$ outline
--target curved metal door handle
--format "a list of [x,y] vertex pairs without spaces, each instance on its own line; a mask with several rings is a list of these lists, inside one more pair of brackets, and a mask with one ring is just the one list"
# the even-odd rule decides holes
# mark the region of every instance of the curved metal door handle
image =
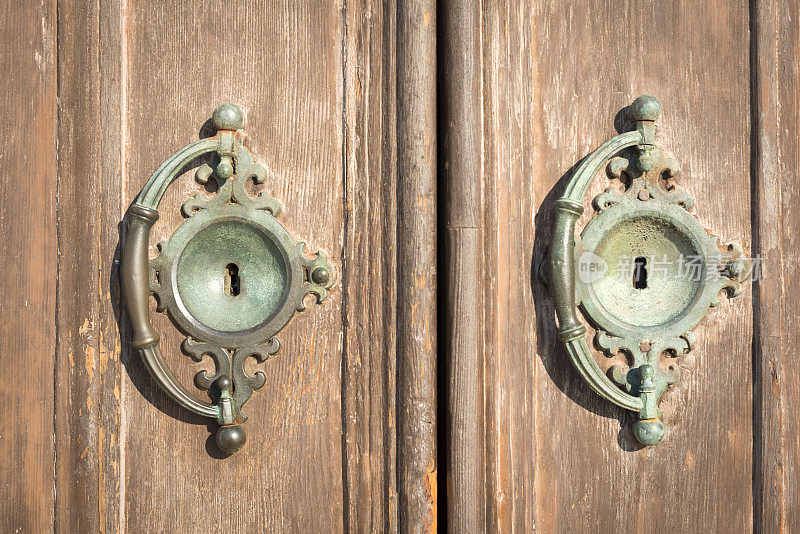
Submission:
[[[556,202],[556,218],[550,252],[547,277],[559,324],[558,334],[581,377],[598,393],[615,404],[639,414],[633,430],[637,440],[646,445],[658,444],[665,432],[657,402],[666,388],[677,380],[678,368],[664,369],[661,356],[677,357],[691,350],[694,337],[691,332],[710,306],[716,305],[720,290],[738,295],[741,282],[748,276],[751,266],[734,245],[721,249],[717,242],[687,210],[694,204],[690,196],[667,183],[678,171],[677,163],[664,155],[655,142],[656,122],[662,107],[654,97],[646,95],[636,99],[630,109],[635,125],[635,130],[622,133],[605,142],[587,157],[575,172],[564,193]],[[647,272],[646,261],[660,260],[661,253],[665,262],[688,261],[690,253],[698,258],[703,280],[676,280],[670,266],[663,281],[650,275],[650,285],[636,277]],[[576,244],[575,223],[584,211],[584,198],[593,179],[606,165],[610,178],[620,178],[624,185],[621,191],[612,186],[593,200],[596,214],[583,231],[580,242]],[[575,312],[578,304],[591,323],[597,325],[596,344],[610,356],[622,353],[630,364],[611,367],[611,378],[604,373],[592,355],[585,337],[586,329]],[[620,276],[622,260],[629,260],[634,269],[632,277]]]
[[[132,345],[138,350],[148,370],[161,389],[182,406],[195,413],[218,420],[217,445],[228,454],[239,450],[245,442],[243,405],[267,380],[261,371],[252,376],[244,371],[244,361],[251,356],[261,363],[280,349],[275,336],[297,312],[305,309],[303,298],[310,293],[321,303],[335,280],[335,270],[321,250],[312,258],[305,257],[303,243],[296,243],[276,218],[281,204],[262,193],[254,198],[245,191],[245,181],[264,182],[266,171],[242,144],[243,113],[233,104],[223,104],[214,111],[213,121],[217,134],[184,147],[163,163],[148,181],[128,211],[128,226],[121,267],[122,285],[133,331]],[[158,207],[166,190],[188,163],[210,152],[216,155],[214,168],[204,163],[195,174],[199,183],[216,180],[218,191],[209,199],[199,193],[182,204],[185,220],[161,246],[159,256],[148,260],[149,232],[159,216]],[[206,354],[213,358],[217,371],[210,378],[203,370],[194,377],[197,386],[210,392],[213,404],[195,399],[173,374],[162,355],[158,336],[150,322],[149,295],[157,296],[159,312],[166,310],[177,327],[187,336],[182,348],[198,363]]]

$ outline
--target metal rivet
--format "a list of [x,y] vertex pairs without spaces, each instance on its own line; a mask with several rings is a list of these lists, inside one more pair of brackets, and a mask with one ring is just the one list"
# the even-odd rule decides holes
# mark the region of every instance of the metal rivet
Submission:
[[643,189],[638,192],[638,199],[642,201],[646,201],[650,198],[650,194],[648,190],[644,189]]
[[661,441],[665,433],[665,428],[662,422],[657,419],[650,419],[646,420],[637,420],[633,426],[633,432],[636,439],[644,445],[655,445]]
[[246,441],[246,434],[243,426],[239,425],[221,426],[216,435],[216,440],[217,444],[222,451],[230,455],[243,447]]
[[226,157],[221,159],[220,163],[216,166],[216,175],[223,179],[227,179],[232,176],[234,171],[233,166],[229,158]]
[[232,381],[229,377],[225,376],[222,376],[217,379],[217,385],[220,390],[224,390],[228,389],[232,387]]
[[319,267],[314,269],[311,276],[312,281],[316,284],[323,285],[328,283],[330,279],[330,272],[325,267]]
[[727,272],[730,278],[734,279],[738,279],[744,270],[744,266],[740,260],[733,260],[729,261],[726,267]]

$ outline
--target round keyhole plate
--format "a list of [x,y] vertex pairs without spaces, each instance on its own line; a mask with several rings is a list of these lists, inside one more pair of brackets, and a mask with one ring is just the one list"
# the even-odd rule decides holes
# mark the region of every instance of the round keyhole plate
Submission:
[[[649,334],[653,337],[677,336],[689,330],[700,320],[719,291],[717,267],[721,254],[715,237],[709,235],[696,219],[682,207],[657,200],[626,199],[601,211],[586,226],[580,239],[577,270],[579,274],[577,292],[581,305],[589,320],[608,332],[621,337]],[[580,276],[587,257],[594,261],[593,272],[601,274],[589,277]],[[646,283],[636,283],[637,268],[646,270]]]
[[[287,230],[267,210],[252,210],[239,205],[230,204],[197,212],[183,222],[166,242],[160,243],[160,255],[151,262],[151,288],[159,299],[159,308],[166,309],[173,322],[187,335],[223,346],[238,346],[248,343],[260,343],[270,338],[286,325],[302,302],[304,284],[308,283],[307,260],[302,253],[303,245],[294,242]],[[231,275],[238,286],[234,292],[231,287]],[[237,267],[232,276],[231,265]]]
[[[246,220],[226,219],[216,221],[201,229],[189,239],[178,260],[175,280],[179,304],[200,323],[214,330],[225,332],[236,332],[249,330],[257,327],[277,311],[287,289],[288,272],[287,259],[274,239],[266,229]],[[230,265],[235,267],[233,274]]]

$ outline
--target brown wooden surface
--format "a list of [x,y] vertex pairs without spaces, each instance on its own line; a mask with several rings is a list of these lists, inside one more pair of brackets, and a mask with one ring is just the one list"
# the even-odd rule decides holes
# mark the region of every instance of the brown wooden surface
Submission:
[[4,405],[0,419],[0,448],[3,452],[0,464],[0,532],[45,532],[54,528],[52,515],[55,497],[53,485],[53,371],[57,329],[55,322],[57,267],[56,191],[57,187],[56,130],[57,124],[55,2],[21,3],[4,2],[0,8],[0,27],[5,28],[0,37],[0,67],[4,73],[3,89],[0,93],[0,107],[5,117],[0,131],[0,162],[5,183],[0,191],[0,256],[3,260],[4,282],[0,289],[3,305],[0,311],[0,356],[5,374],[0,390]]
[[483,206],[485,285],[484,309],[485,317],[485,427],[486,511],[487,531],[528,532],[537,527],[534,488],[538,438],[534,426],[536,414],[534,382],[539,370],[535,314],[531,273],[535,228],[533,221],[538,203],[533,192],[538,182],[545,179],[533,171],[534,119],[532,100],[536,95],[532,80],[535,49],[531,41],[535,18],[528,7],[513,2],[484,4],[482,21],[483,105]]
[[446,500],[447,532],[475,532],[485,528],[486,522],[484,419],[484,392],[483,291],[485,278],[479,275],[483,270],[483,236],[481,225],[484,213],[481,207],[482,172],[481,165],[481,4],[468,0],[448,1],[441,5],[438,43],[440,96],[439,100],[440,186],[439,196],[442,213],[440,235],[440,293],[445,305],[440,322],[442,326],[443,360],[440,400],[447,425],[442,434],[447,473]]
[[[254,531],[343,530],[391,530],[397,519],[394,479],[394,286],[385,284],[395,276],[394,236],[393,57],[387,50],[394,35],[394,12],[366,4],[305,3],[238,3],[193,5],[145,2],[71,4],[59,10],[61,117],[61,261],[73,267],[61,271],[59,327],[65,332],[57,357],[58,420],[57,525],[63,531]],[[268,384],[248,402],[248,444],[243,451],[223,461],[210,438],[214,425],[181,410],[157,389],[128,344],[126,319],[119,309],[115,252],[121,216],[152,171],[179,147],[197,138],[212,109],[222,101],[234,101],[245,109],[249,146],[270,171],[264,188],[283,203],[282,222],[312,250],[325,249],[339,271],[340,279],[328,301],[301,314],[281,333],[282,353],[263,366]],[[183,199],[199,189],[188,172],[168,192],[150,242],[166,238],[181,221],[178,208]],[[178,351],[181,337],[164,316],[155,319],[170,365],[188,386],[199,367]],[[371,506],[362,506],[361,498],[373,498]]]
[[[83,1],[5,4],[0,10],[0,62],[4,68],[2,158],[7,183],[0,195],[0,236],[6,276],[0,320],[0,352],[9,371],[0,390],[7,404],[0,434],[0,529],[4,532],[390,531],[613,532],[795,532],[800,530],[800,436],[800,364],[796,359],[798,179],[798,43],[800,8],[789,0],[719,1],[451,2],[213,2]],[[176,407],[155,385],[132,350],[118,286],[120,223],[126,208],[153,170],[176,149],[208,132],[203,124],[220,101],[238,102],[247,114],[248,145],[270,172],[264,188],[284,205],[280,220],[312,250],[325,249],[340,274],[329,300],[298,315],[281,335],[282,354],[263,365],[268,384],[246,404],[248,443],[243,451],[223,461],[210,433],[215,426]],[[597,396],[581,381],[556,340],[550,296],[532,275],[549,242],[552,207],[578,161],[615,132],[615,115],[642,92],[657,95],[664,107],[659,141],[683,166],[677,183],[695,196],[697,217],[713,232],[763,259],[759,283],[711,311],[697,331],[698,345],[682,362],[683,376],[661,401],[668,435],[656,448],[638,448],[629,430],[634,417]],[[199,188],[190,170],[168,192],[151,242],[166,238],[181,221],[178,206]],[[164,315],[157,317],[166,357],[186,386],[208,361],[196,365],[178,349],[182,338]],[[443,344],[437,349],[437,297]],[[436,192],[437,149],[441,175]]]
[[[177,148],[194,138],[217,104],[233,100],[245,110],[249,145],[269,170],[265,190],[283,204],[281,218],[292,234],[308,243],[310,252],[322,247],[337,266],[342,255],[343,177],[342,14],[333,3],[204,3],[201,7],[183,2],[132,1],[127,4],[127,171],[122,177],[127,199],[131,201],[150,173]],[[343,513],[340,364],[342,352],[341,283],[325,303],[297,316],[281,334],[282,354],[263,365],[267,383],[245,406],[250,417],[247,446],[235,455],[221,461],[205,421],[179,410],[155,386],[129,348],[123,356],[127,370],[122,395],[125,461],[124,523],[129,532],[145,532],[155,527],[169,531],[196,531],[341,530]],[[152,243],[167,238],[181,219],[177,206],[191,193],[199,189],[188,174],[166,193],[162,217],[152,232]],[[197,366],[179,352],[182,337],[162,315],[156,325],[169,358],[185,384],[191,385]]]
[[353,532],[396,532],[398,525],[398,498],[395,466],[397,459],[395,410],[397,322],[397,197],[395,107],[396,75],[394,49],[396,9],[392,2],[347,1],[346,59],[345,80],[346,118],[345,220],[344,267],[348,286],[343,296],[344,338],[342,401],[344,407],[343,432],[346,454],[344,458],[345,528]]
[[556,0],[529,5],[488,3],[484,10],[486,192],[489,275],[493,280],[487,326],[488,356],[487,370],[488,493],[494,496],[490,522],[500,530],[556,532],[611,532],[617,530],[663,532],[744,532],[753,525],[752,306],[749,287],[737,299],[722,302],[696,331],[699,343],[682,364],[683,377],[661,402],[668,434],[661,445],[644,449],[637,446],[629,430],[633,417],[594,394],[575,372],[555,337],[552,306],[545,288],[531,281],[534,264],[542,259],[549,237],[553,201],[560,195],[575,163],[615,132],[614,115],[640,94],[655,94],[664,106],[659,140],[683,166],[678,182],[695,195],[699,219],[725,240],[737,241],[750,251],[749,27],[747,6],[738,3],[640,2],[561,2]]
[[[537,319],[542,366],[536,376],[537,431],[549,438],[537,440],[537,523],[545,529],[584,529],[593,524],[606,531],[624,523],[633,530],[659,532],[691,531],[740,532],[752,529],[752,307],[749,286],[740,296],[711,311],[696,332],[698,343],[682,364],[682,378],[660,402],[668,432],[660,447],[639,449],[629,431],[632,416],[610,406],[587,389],[567,367],[563,353],[551,346],[550,312],[542,298]],[[545,142],[534,152],[535,176],[552,176],[552,183],[593,147],[612,134],[611,117],[638,94],[654,93],[664,107],[660,131],[661,144],[676,156],[683,170],[677,181],[695,196],[698,219],[725,241],[737,240],[750,252],[750,178],[748,14],[746,6],[734,2],[670,4],[656,2],[633,4],[621,27],[615,12],[623,6],[600,3],[570,13],[566,8],[549,13],[537,43],[540,133],[562,146]],[[545,203],[549,189],[537,182],[537,201]],[[586,51],[566,61],[560,51],[565,48]],[[541,50],[546,42],[554,46],[552,56]],[[544,216],[539,217],[540,227],[547,232]],[[584,79],[595,80],[588,89]],[[571,422],[555,426],[555,420]]]
[[752,205],[754,225],[753,250],[762,257],[762,275],[754,290],[756,321],[754,333],[754,459],[753,463],[755,526],[760,532],[800,532],[800,477],[797,467],[800,462],[800,434],[796,430],[800,417],[800,365],[796,356],[800,323],[798,316],[798,245],[794,230],[800,219],[798,187],[799,170],[798,121],[800,112],[798,68],[798,48],[800,9],[796,2],[760,0],[751,4],[752,60],[752,92],[751,107],[753,152],[752,163],[753,188]]
[[59,6],[58,36],[59,50],[59,257],[58,316],[59,342],[56,354],[56,407],[55,438],[57,442],[55,480],[57,500],[55,515],[56,530],[65,531],[117,531],[122,508],[120,470],[124,452],[120,446],[122,368],[120,364],[121,346],[118,330],[118,290],[114,265],[115,248],[119,238],[117,224],[122,207],[120,125],[120,40],[106,38],[102,59],[98,53],[102,38],[119,33],[119,20],[89,1]]
[[436,114],[436,2],[432,0],[410,0],[399,4],[397,15],[397,232],[397,275],[398,297],[397,322],[397,483],[399,495],[399,522],[403,530],[413,532],[436,532],[438,523],[437,401],[436,379],[437,375],[437,293],[436,289],[437,227],[436,167],[437,163]]

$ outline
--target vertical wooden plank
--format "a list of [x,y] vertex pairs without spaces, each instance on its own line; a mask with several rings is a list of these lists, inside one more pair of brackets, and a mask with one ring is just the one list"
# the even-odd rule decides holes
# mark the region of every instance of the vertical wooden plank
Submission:
[[401,530],[413,532],[435,532],[437,527],[436,372],[436,163],[436,3],[431,0],[409,0],[398,5],[397,20],[397,153],[398,245],[397,374],[398,462],[399,522]]
[[440,68],[440,124],[441,159],[440,196],[443,213],[441,219],[442,267],[442,290],[445,309],[442,317],[445,367],[446,442],[447,502],[447,530],[451,532],[475,532],[484,530],[486,525],[484,419],[483,303],[482,224],[484,214],[481,196],[482,171],[481,122],[481,11],[479,2],[451,1],[442,5],[439,22]]
[[[621,527],[636,531],[745,531],[752,526],[752,491],[751,306],[749,291],[713,310],[697,330],[698,346],[683,362],[683,378],[661,401],[669,433],[660,446],[639,449],[629,431],[632,416],[602,400],[576,375],[555,337],[553,311],[546,290],[534,280],[535,266],[547,252],[553,201],[558,197],[575,163],[614,133],[615,115],[641,93],[655,94],[664,106],[659,142],[678,159],[684,169],[678,183],[696,196],[698,218],[725,241],[738,241],[750,252],[748,9],[737,3],[639,2],[586,2],[578,4],[556,1],[535,4],[487,2],[484,7],[484,116],[487,216],[487,318],[487,486],[490,490],[490,521],[496,517],[498,528],[551,531],[612,531]],[[533,303],[523,289],[533,284]],[[595,191],[605,187],[600,178]]]
[[484,429],[482,320],[480,272],[482,268],[481,229],[460,227],[450,228],[445,227],[444,247],[440,249],[445,258],[443,264],[445,268],[441,275],[447,288],[443,309],[448,318],[445,328],[446,390],[442,392],[446,397],[445,419],[448,426],[445,435],[447,477],[446,486],[447,532],[478,532],[486,528]]
[[[212,110],[221,102],[232,101],[245,110],[248,145],[269,171],[264,189],[284,205],[280,219],[294,236],[307,242],[309,251],[324,249],[341,274],[343,228],[343,7],[342,3],[260,1],[256,2],[197,3],[130,0],[124,6],[127,69],[123,152],[126,169],[122,177],[126,203],[130,202],[152,171],[179,147],[198,138]],[[123,519],[128,532],[160,530],[173,532],[216,531],[339,531],[343,529],[342,414],[341,410],[342,286],[338,284],[322,306],[311,306],[280,333],[282,353],[262,366],[267,384],[248,401],[248,442],[243,450],[223,460],[214,446],[207,422],[178,409],[154,384],[129,346],[123,347],[122,434],[125,461]],[[185,198],[201,189],[188,173],[169,189],[150,242],[166,238],[180,222],[179,207]],[[179,352],[181,337],[166,317],[154,317],[168,361],[188,387],[199,367]]]
[[53,528],[54,493],[53,488],[53,370],[56,341],[55,315],[57,274],[56,200],[57,178],[56,137],[57,122],[56,15],[55,2],[26,3],[6,2],[0,8],[0,26],[6,29],[0,42],[0,63],[6,79],[0,101],[5,117],[0,136],[0,159],[6,180],[0,196],[0,257],[4,258],[3,308],[0,312],[0,357],[7,374],[0,391],[5,404],[1,418],[0,446],[4,452],[0,467],[0,530],[7,532],[46,532]]
[[[67,263],[83,265],[66,273],[59,291],[63,304],[59,324],[66,337],[59,353],[58,491],[61,498],[56,520],[61,529],[122,530],[225,528],[258,530],[341,529],[344,521],[353,530],[394,530],[397,524],[394,439],[394,328],[396,211],[394,77],[395,14],[391,2],[377,10],[372,5],[324,6],[288,5],[238,6],[198,13],[185,6],[144,3],[86,3],[68,5],[59,11],[63,25],[61,163],[63,177],[62,255]],[[315,247],[326,248],[332,259],[341,258],[342,292],[349,296],[350,307],[339,310],[336,287],[330,301],[297,317],[283,335],[284,354],[265,365],[269,384],[247,404],[251,419],[248,446],[234,457],[220,461],[209,441],[208,424],[176,408],[154,385],[127,343],[125,314],[118,306],[116,262],[117,224],[129,201],[153,169],[178,147],[194,139],[214,105],[230,99],[246,108],[251,148],[272,173],[266,190],[283,201],[287,227]],[[153,241],[167,237],[178,223],[177,206],[198,188],[185,175],[168,193]],[[177,349],[181,338],[164,317],[156,317],[170,363],[188,385],[197,369]],[[261,74],[238,76],[236,56]],[[247,33],[257,33],[274,46],[255,49]],[[338,376],[340,342],[348,349],[341,383]],[[187,19],[215,35],[185,33]],[[218,35],[211,21],[227,20],[232,28]],[[342,223],[342,193],[348,195],[347,230]],[[213,84],[191,85],[191,79],[210,80]],[[351,244],[343,256],[341,235]],[[347,90],[348,106],[343,109],[342,88]],[[344,44],[343,24],[352,26]],[[342,117],[349,140],[343,145]],[[75,136],[81,128],[97,135]],[[353,58],[347,69],[342,51]],[[200,48],[209,56],[198,61]]]
[[793,229],[800,221],[798,183],[800,150],[797,144],[799,111],[798,49],[800,10],[795,2],[760,0],[751,3],[752,162],[753,250],[761,259],[761,274],[754,288],[755,329],[753,346],[754,380],[754,449],[753,482],[756,532],[795,532],[800,530],[800,478],[795,467],[800,461],[800,438],[795,423],[800,417],[800,366],[794,354],[800,328],[796,300],[800,287],[798,283],[798,243]]
[[[538,177],[533,195],[538,206],[536,233],[542,244],[547,242],[552,203],[568,179],[569,168],[614,133],[614,115],[641,93],[659,97],[665,110],[660,121],[659,143],[679,161],[683,170],[677,182],[696,197],[695,213],[703,224],[724,241],[739,241],[749,253],[750,226],[748,10],[738,2],[599,2],[575,3],[543,2],[534,8],[535,86],[534,175]],[[537,400],[537,526],[545,530],[610,531],[625,525],[632,531],[673,532],[711,531],[742,532],[752,529],[752,306],[749,286],[739,298],[722,301],[695,331],[699,343],[681,363],[682,377],[661,401],[667,435],[659,446],[640,448],[630,433],[632,416],[591,392],[572,368],[554,336],[549,299],[538,298],[539,367],[535,384]],[[600,176],[595,191],[600,192],[605,184]],[[606,358],[597,356],[605,368]]]
[[535,49],[531,33],[534,22],[529,4],[512,0],[484,2],[482,18],[483,48],[483,129],[484,217],[485,335],[486,473],[487,531],[530,532],[535,530],[534,470],[536,461],[535,442],[548,436],[536,434],[535,375],[538,360],[532,273],[534,246],[535,183],[545,178],[532,173],[534,117],[532,106],[534,88],[532,65]]
[[119,237],[117,226],[123,212],[120,176],[120,10],[113,1],[102,6],[96,1],[65,3],[59,7],[59,228],[60,270],[58,294],[58,319],[59,339],[56,374],[56,479],[57,507],[55,517],[57,529],[114,532],[121,530],[120,517],[120,396],[121,380],[118,288],[115,250]]
[[343,295],[344,343],[342,389],[343,400],[345,527],[352,532],[389,532],[398,530],[397,519],[395,385],[397,274],[396,122],[395,97],[395,33],[396,11],[394,3],[388,2],[347,1],[345,90],[346,114],[345,237],[342,281]]

